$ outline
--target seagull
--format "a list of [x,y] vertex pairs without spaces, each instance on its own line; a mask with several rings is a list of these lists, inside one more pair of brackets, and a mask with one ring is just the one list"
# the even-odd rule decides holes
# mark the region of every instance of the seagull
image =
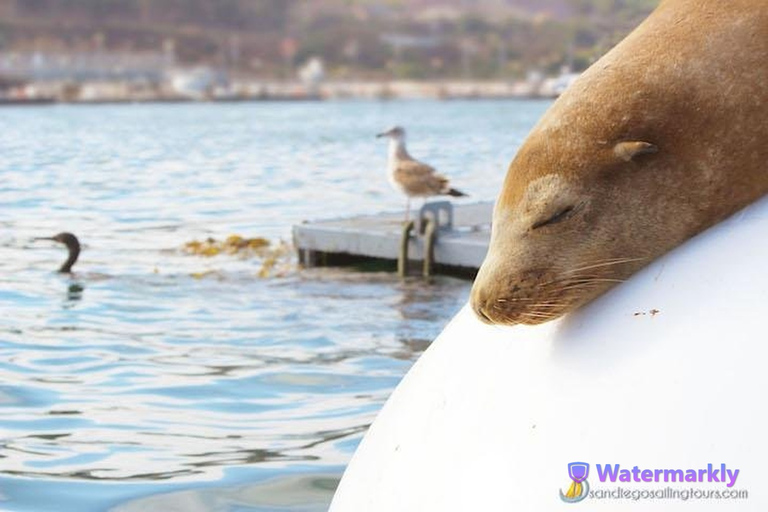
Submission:
[[408,221],[410,209],[410,198],[415,197],[427,197],[443,195],[458,197],[466,196],[467,194],[450,187],[448,178],[436,172],[433,167],[415,160],[407,151],[405,145],[405,131],[402,127],[396,126],[382,133],[378,134],[377,138],[387,137],[390,141],[389,146],[388,169],[390,182],[393,187],[402,191],[407,197],[405,222]]
[[68,258],[62,265],[58,271],[60,273],[71,274],[73,265],[76,263],[80,253],[80,243],[76,236],[71,233],[66,232],[62,232],[53,237],[48,237],[36,238],[36,240],[49,240],[58,242],[64,244],[68,250]]

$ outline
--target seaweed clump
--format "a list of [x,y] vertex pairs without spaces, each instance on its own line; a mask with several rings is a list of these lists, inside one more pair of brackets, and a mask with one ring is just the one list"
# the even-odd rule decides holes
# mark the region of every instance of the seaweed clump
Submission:
[[256,258],[261,259],[261,268],[258,273],[258,277],[269,277],[273,275],[281,276],[286,274],[290,269],[291,256],[292,252],[290,246],[282,241],[273,245],[269,240],[261,237],[249,238],[234,234],[229,236],[225,240],[220,240],[210,237],[202,241],[194,240],[184,244],[183,251],[188,254],[210,258],[221,255],[237,256],[243,259]]

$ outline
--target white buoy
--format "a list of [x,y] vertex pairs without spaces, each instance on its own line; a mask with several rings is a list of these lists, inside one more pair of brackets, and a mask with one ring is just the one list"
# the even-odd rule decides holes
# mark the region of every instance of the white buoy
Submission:
[[[751,510],[768,510],[768,494],[762,487],[768,479],[768,415],[765,395],[768,390],[768,197],[673,251],[585,308],[558,321],[534,327],[503,328],[483,325],[466,306],[418,361],[392,395],[358,449],[343,478],[332,504],[331,512],[484,511],[561,511],[573,506],[585,510]],[[600,481],[597,465],[631,470],[697,470],[708,470],[739,470],[735,482],[695,482],[663,482],[622,482]],[[567,464],[586,461],[590,466],[587,480],[591,493],[579,504],[565,504],[559,495],[571,485]],[[599,499],[597,493],[618,490],[625,498]]]

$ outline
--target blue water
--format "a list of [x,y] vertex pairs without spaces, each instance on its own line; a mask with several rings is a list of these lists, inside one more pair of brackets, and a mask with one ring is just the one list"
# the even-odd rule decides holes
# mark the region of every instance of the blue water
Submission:
[[[265,277],[262,258],[228,254],[205,258],[181,250],[187,241],[234,234],[269,238],[275,247],[290,240],[290,226],[303,220],[402,209],[404,199],[390,189],[385,176],[386,145],[372,135],[396,123],[407,127],[411,152],[452,177],[455,186],[471,194],[469,200],[494,199],[512,155],[548,104],[544,102],[453,102],[413,101],[328,103],[30,107],[0,109],[0,509],[9,511],[168,510],[223,511],[325,510],[345,466],[366,429],[400,378],[467,298],[470,282],[451,278],[398,280],[394,275],[342,269],[298,269],[289,251]],[[76,233],[85,247],[72,278],[53,273],[65,256],[62,246],[32,239],[66,230]]]

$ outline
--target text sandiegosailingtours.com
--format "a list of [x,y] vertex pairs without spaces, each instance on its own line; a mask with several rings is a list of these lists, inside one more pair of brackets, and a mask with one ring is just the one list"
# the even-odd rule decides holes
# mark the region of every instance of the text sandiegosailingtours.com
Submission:
[[589,491],[588,498],[598,500],[630,500],[634,501],[647,500],[678,500],[682,501],[697,500],[742,500],[748,498],[748,491],[744,489],[727,489],[723,490],[692,488],[673,488],[668,486],[662,489],[648,489],[626,488],[617,486],[610,488],[596,488]]
[[[589,482],[589,464],[584,462],[568,463],[568,475],[571,480],[570,486],[566,492],[560,491],[560,496],[563,501],[569,503],[577,503],[586,499],[607,500],[679,500],[683,501],[694,500],[742,500],[748,498],[748,490],[734,488],[740,473],[739,469],[728,468],[726,464],[717,465],[710,463],[705,467],[696,469],[645,469],[635,466],[630,469],[622,467],[618,464],[595,464],[597,479],[602,483],[618,483],[619,485],[608,487],[590,487]],[[672,484],[661,487],[646,488],[631,484],[663,483]],[[707,484],[695,487],[690,484]]]

